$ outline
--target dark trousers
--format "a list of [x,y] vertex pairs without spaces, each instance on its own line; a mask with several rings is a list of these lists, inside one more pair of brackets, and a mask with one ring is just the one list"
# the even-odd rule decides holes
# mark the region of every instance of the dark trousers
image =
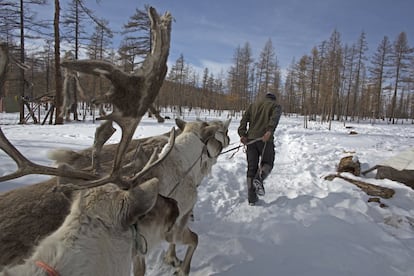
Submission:
[[[247,145],[247,160],[248,164],[247,175],[248,178],[254,178],[258,172],[259,166],[268,165],[269,169],[268,174],[273,167],[274,163],[275,155],[274,144],[273,140],[265,142],[260,141]],[[260,164],[258,163],[260,159]]]

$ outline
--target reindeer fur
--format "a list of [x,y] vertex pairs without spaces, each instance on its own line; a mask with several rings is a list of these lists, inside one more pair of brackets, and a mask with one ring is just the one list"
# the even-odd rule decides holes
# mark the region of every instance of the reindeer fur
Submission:
[[45,271],[36,265],[35,261],[42,261],[57,271],[61,275],[113,275],[126,276],[130,274],[134,241],[137,237],[130,226],[137,222],[138,217],[149,211],[154,205],[157,197],[158,187],[158,180],[154,178],[129,191],[123,191],[116,185],[110,183],[100,187],[82,191],[75,198],[69,214],[59,228],[39,243],[31,257],[22,264],[9,268],[5,268],[0,275],[17,275],[21,276],[28,275],[44,275]]
[[[177,136],[175,144],[171,152],[159,166],[149,173],[148,178],[155,177],[160,178],[160,194],[175,199],[178,205],[179,215],[172,204],[167,205],[168,200],[159,196],[156,204],[147,215],[140,219],[140,231],[147,241],[149,251],[159,243],[165,240],[171,244],[166,256],[166,261],[178,267],[177,275],[188,275],[190,268],[191,259],[198,242],[198,236],[188,228],[187,223],[197,199],[197,189],[204,177],[208,175],[216,161],[221,149],[229,144],[227,132],[229,122],[185,122],[181,120],[175,120],[182,133]],[[37,226],[44,226],[48,220],[56,220],[54,225],[58,225],[68,213],[63,211],[54,218],[46,212],[46,215],[42,215],[49,205],[41,202],[32,206],[27,203],[37,198],[35,190],[40,189],[35,185],[24,187],[29,190],[21,198],[21,206],[27,205],[26,209],[32,209],[32,214],[38,217],[37,221],[27,214],[15,214],[12,205],[3,204],[3,199],[9,198],[9,202],[19,197],[21,192],[11,191],[0,196],[0,208],[5,211],[0,214],[0,230],[2,230],[3,214],[9,213],[7,233],[0,231],[0,244],[0,253],[7,248],[13,256],[0,256],[0,265],[16,264],[29,254],[39,238],[45,237],[54,230],[40,228]],[[160,148],[166,144],[168,139],[166,134],[132,141],[123,160],[127,163],[131,162],[137,147],[141,146],[143,150],[143,155],[138,156],[139,160],[136,170],[142,169],[140,164],[145,164],[154,148]],[[64,150],[55,151],[49,155],[58,163],[67,163],[76,168],[86,168],[91,165],[91,159],[92,148],[77,152]],[[68,209],[70,204],[66,196],[58,196],[51,192],[57,181],[53,180],[37,185],[47,191],[43,197],[51,201],[50,205],[57,206],[64,206]],[[117,145],[105,145],[102,150],[102,166],[104,170],[110,168]],[[145,275],[145,255],[137,254],[134,263],[135,275]],[[190,246],[183,263],[175,256],[175,243],[184,244]],[[24,225],[19,224],[19,217],[24,217],[33,227],[26,229]],[[26,231],[28,239],[20,235],[13,236],[12,228],[21,231]],[[24,244],[19,249],[13,248],[14,244]],[[192,169],[185,175],[183,174],[193,165]],[[200,156],[200,160],[195,160]]]
[[[216,163],[218,155],[224,147],[228,146],[229,142],[229,138],[227,132],[230,121],[223,122],[217,121],[208,123],[202,121],[188,122],[178,119],[176,122],[182,132],[176,139],[174,147],[171,152],[160,166],[151,171],[150,177],[157,177],[160,181],[160,194],[174,199],[177,201],[180,214],[167,240],[170,244],[169,248],[165,256],[165,261],[177,267],[176,275],[189,275],[191,260],[198,243],[198,238],[197,234],[191,231],[187,225],[189,219],[197,199],[197,188],[205,177],[211,172],[212,166]],[[177,242],[188,246],[184,259],[182,262],[176,257],[175,246]]]
[[[220,121],[206,122],[202,121],[186,122],[177,118],[176,123],[181,132],[176,138],[173,149],[163,162],[157,167],[150,171],[147,177],[157,177],[160,181],[160,195],[176,199],[179,210],[179,215],[172,229],[164,235],[160,235],[155,231],[150,231],[142,234],[147,240],[158,241],[149,244],[149,251],[155,245],[163,240],[169,242],[170,246],[165,257],[166,262],[177,267],[177,275],[188,275],[192,256],[198,244],[198,236],[188,228],[187,224],[194,206],[197,200],[197,188],[205,177],[209,174],[221,150],[229,144],[229,139],[227,132],[230,121],[224,122]],[[92,148],[81,152],[63,151],[54,152],[51,156],[58,163],[67,163],[73,166],[86,167],[91,165],[90,155]],[[166,135],[161,135],[141,140],[133,140],[126,154],[125,162],[130,162],[136,147],[140,144],[147,159],[154,148],[166,144],[167,140]],[[109,169],[116,146],[106,144],[102,149],[102,156],[103,170]],[[138,255],[135,260],[135,276],[145,275],[145,256]],[[176,257],[175,243],[188,245],[188,249],[183,263]],[[164,227],[159,217],[154,229]],[[144,164],[146,159],[137,162]]]

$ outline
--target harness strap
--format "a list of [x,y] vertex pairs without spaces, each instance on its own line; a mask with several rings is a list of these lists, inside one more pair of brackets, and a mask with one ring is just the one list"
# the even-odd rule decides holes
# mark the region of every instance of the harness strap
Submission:
[[[225,151],[221,152],[219,155],[227,153],[234,150],[238,150],[235,152],[238,152],[239,148],[244,147],[251,144],[255,143],[261,140],[262,140],[262,138],[259,138],[252,140],[245,144],[241,144],[238,146]],[[228,159],[231,159],[235,154],[234,152],[231,157]]]
[[[147,241],[143,235],[138,231],[138,227],[137,223],[131,225],[131,229],[133,236],[135,250],[139,252],[144,255],[148,252],[148,245]],[[144,242],[144,244],[141,243],[142,239]]]
[[59,274],[56,270],[45,263],[41,261],[37,261],[35,262],[36,266],[37,266],[41,268],[45,271],[48,276],[59,276]]
[[[195,161],[184,174],[182,177],[183,178],[185,178],[187,175],[198,162],[200,159],[201,161],[202,155],[207,151],[207,147],[208,146],[204,145],[203,149],[200,155]],[[167,196],[168,197],[172,194],[181,182],[179,181],[178,181],[173,188],[169,193]]]

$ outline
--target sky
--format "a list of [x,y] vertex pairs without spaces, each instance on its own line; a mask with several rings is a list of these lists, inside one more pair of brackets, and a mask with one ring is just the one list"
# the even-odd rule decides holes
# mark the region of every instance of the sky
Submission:
[[[168,64],[173,64],[182,54],[186,62],[192,65],[197,71],[202,72],[206,67],[217,76],[221,72],[226,73],[232,64],[232,60],[237,47],[243,47],[247,41],[251,46],[254,59],[258,58],[267,41],[271,38],[280,67],[284,70],[304,55],[311,53],[312,48],[329,39],[335,29],[340,33],[343,44],[351,45],[356,43],[361,33],[365,32],[368,45],[368,55],[375,51],[385,35],[393,42],[400,32],[406,32],[409,44],[414,45],[414,18],[412,14],[414,7],[414,1],[410,0],[259,0],[210,0],[206,1],[186,0],[149,0],[145,1],[127,0],[116,1],[104,0],[87,0],[87,7],[94,11],[95,17],[107,19],[111,28],[115,31],[120,31],[122,27],[135,12],[136,8],[143,9],[145,4],[155,7],[160,14],[170,11],[174,18],[169,59]],[[49,8],[36,10],[40,18],[53,19],[53,1],[49,1]],[[113,46],[118,49],[120,39],[116,35]],[[68,0],[61,0],[61,7],[65,6]]]
[[129,0],[115,1],[101,0],[98,5],[92,0],[87,2],[89,7],[94,10],[97,16],[109,19],[110,24],[115,30],[124,24],[137,8],[143,9],[145,3],[151,5],[157,9],[159,13],[170,11],[175,19],[172,28],[172,37],[169,64],[174,63],[182,53],[185,61],[202,70],[207,67],[212,71],[218,73],[223,68],[225,72],[231,64],[236,49],[248,41],[253,51],[253,56],[257,59],[267,40],[271,39],[281,68],[287,68],[294,60],[298,60],[304,55],[310,53],[312,48],[319,45],[322,41],[327,40],[335,29],[341,34],[342,42],[349,45],[355,44],[361,33],[365,31],[369,49],[374,52],[384,36],[388,36],[390,40],[394,41],[400,32],[406,32],[411,46],[414,41],[414,18],[412,14],[414,7],[414,2],[410,0],[305,0],[211,0],[205,1],[183,0],[155,0],[139,1]]
[[[325,176],[336,172],[336,166],[341,158],[351,154],[360,161],[363,171],[393,156],[414,146],[414,126],[410,124],[389,125],[379,122],[347,123],[347,129],[343,123],[334,121],[329,132],[327,123],[309,122],[308,129],[303,129],[303,116],[282,116],[275,134],[275,148],[276,156],[274,168],[265,183],[266,194],[256,206],[248,206],[245,179],[246,157],[241,149],[231,158],[232,152],[220,155],[211,172],[198,187],[198,200],[194,209],[194,220],[189,227],[199,235],[199,243],[192,260],[190,276],[275,276],[414,276],[414,211],[413,207],[414,190],[400,183],[386,179],[375,179],[375,171],[359,178],[345,172],[344,176],[395,190],[395,195],[389,199],[380,199],[387,208],[381,208],[378,203],[368,202],[369,196],[355,186],[344,180],[336,178],[332,181],[323,180]],[[32,161],[51,166],[51,161],[47,159],[47,151],[58,148],[83,149],[92,145],[95,130],[98,124],[93,124],[90,117],[84,122],[61,125],[18,125],[19,114],[0,113],[0,124],[4,133],[20,151]],[[164,243],[148,252],[146,276],[173,275],[173,269],[161,261],[168,245]],[[174,126],[174,119],[159,125],[154,118],[145,117],[133,137],[140,138],[165,133]],[[37,182],[45,176],[30,176],[11,181],[0,183],[0,192]],[[239,145],[237,131],[240,114],[236,114],[229,127],[230,144],[228,149]],[[14,171],[14,162],[0,151],[0,175]],[[220,115],[198,113],[201,119],[227,119],[227,112]],[[191,113],[185,113],[185,120],[195,120],[197,111],[193,109]],[[179,258],[183,256],[185,250],[184,246],[177,246]],[[119,129],[109,141],[114,142],[120,138]],[[356,131],[358,135],[349,135],[350,130]],[[174,118],[175,114],[161,112]]]

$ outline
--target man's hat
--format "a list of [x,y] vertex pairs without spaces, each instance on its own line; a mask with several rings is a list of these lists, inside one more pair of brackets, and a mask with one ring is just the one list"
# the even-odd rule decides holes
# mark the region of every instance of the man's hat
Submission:
[[276,100],[276,96],[272,93],[267,93],[266,96],[266,98],[269,98],[273,100]]

